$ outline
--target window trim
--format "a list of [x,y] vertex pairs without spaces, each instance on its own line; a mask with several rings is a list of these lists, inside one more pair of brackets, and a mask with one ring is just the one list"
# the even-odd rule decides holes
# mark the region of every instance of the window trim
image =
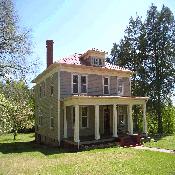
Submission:
[[[124,86],[122,78],[117,78],[117,95],[122,96],[124,93]],[[122,83],[121,88],[122,86],[122,92],[120,94],[118,89],[119,87],[119,83],[120,79]]]
[[[88,92],[88,75],[86,74],[82,74],[72,73],[71,78],[71,90],[72,94],[87,94]],[[73,81],[73,77],[74,75],[78,76],[78,92],[76,93],[73,92],[73,85],[74,85]],[[84,76],[86,77],[86,93],[81,92],[81,77]]]
[[[81,125],[81,129],[88,129],[89,127],[89,107],[87,106],[82,106],[80,107],[80,111],[81,121],[80,119]],[[83,127],[82,124],[82,118],[84,118],[82,117],[87,118],[87,127]],[[87,107],[87,116],[83,116],[82,115],[82,109],[83,107]]]
[[[110,95],[110,77],[108,76],[104,76],[102,81],[103,83],[103,91],[103,95]],[[105,85],[104,83],[104,79],[107,78],[108,80],[108,85]],[[104,87],[107,86],[108,86],[108,94],[106,94],[104,89],[106,89]]]
[[[79,92],[79,75],[75,73],[73,73],[71,79],[72,77],[71,84],[71,88],[72,94],[78,94]],[[76,93],[73,92],[73,84],[74,86],[73,80],[73,76],[76,76],[74,75],[78,76],[78,92]]]
[[[88,75],[79,75],[80,77],[80,92],[78,93],[85,94],[89,93],[88,92]],[[81,91],[81,77],[84,77],[82,76],[86,77],[86,92],[84,93]]]

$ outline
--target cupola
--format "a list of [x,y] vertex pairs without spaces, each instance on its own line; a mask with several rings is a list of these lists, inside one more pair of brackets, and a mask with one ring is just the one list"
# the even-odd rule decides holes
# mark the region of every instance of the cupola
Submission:
[[90,50],[89,50],[80,56],[80,61],[85,64],[88,65],[94,66],[101,67],[105,66],[105,55],[108,54],[104,51],[101,51],[97,49],[93,48]]

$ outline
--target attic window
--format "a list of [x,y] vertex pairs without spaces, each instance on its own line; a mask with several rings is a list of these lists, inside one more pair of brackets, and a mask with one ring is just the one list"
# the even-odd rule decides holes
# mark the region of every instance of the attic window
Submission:
[[103,61],[102,60],[101,58],[92,58],[92,65],[98,66],[102,66]]

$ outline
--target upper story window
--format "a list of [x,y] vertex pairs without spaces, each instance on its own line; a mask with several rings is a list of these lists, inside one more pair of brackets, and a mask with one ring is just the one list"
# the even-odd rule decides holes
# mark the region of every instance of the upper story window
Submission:
[[104,88],[103,86],[104,94],[108,95],[106,94],[109,94],[109,77],[105,77],[103,78],[103,82]]
[[118,78],[117,84],[118,83],[117,87],[117,91],[118,95],[123,95],[124,89],[124,87],[122,78]]
[[92,65],[98,66],[102,66],[103,64],[103,60],[100,58],[92,58],[92,62],[91,60]]
[[82,75],[81,78],[81,93],[87,93],[87,76]]
[[81,109],[81,128],[88,128],[88,107],[87,106],[83,106]]
[[73,87],[72,92],[76,94],[77,92],[78,94],[78,75],[73,75],[72,77],[73,81],[72,84],[73,82]]
[[72,93],[74,94],[83,93],[87,93],[87,75],[81,75],[73,74],[72,77]]

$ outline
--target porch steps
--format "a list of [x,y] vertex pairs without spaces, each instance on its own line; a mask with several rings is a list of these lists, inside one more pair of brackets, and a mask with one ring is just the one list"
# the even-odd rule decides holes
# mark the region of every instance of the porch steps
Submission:
[[123,147],[133,147],[141,145],[141,139],[140,135],[125,135],[127,136],[120,137],[119,140],[120,140],[119,145]]

